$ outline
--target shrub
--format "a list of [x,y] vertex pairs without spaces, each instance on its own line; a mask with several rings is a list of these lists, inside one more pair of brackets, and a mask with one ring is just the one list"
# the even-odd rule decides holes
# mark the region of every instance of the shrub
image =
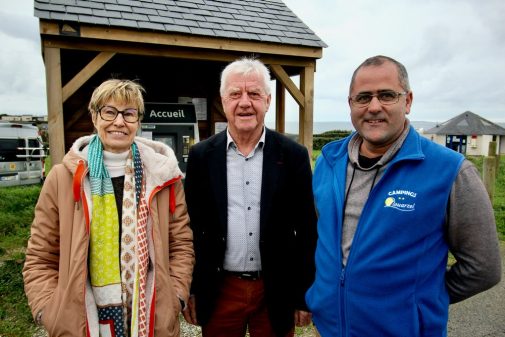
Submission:
[[313,150],[320,150],[323,146],[332,141],[344,138],[350,135],[351,131],[345,130],[330,130],[332,131],[327,131],[313,136]]

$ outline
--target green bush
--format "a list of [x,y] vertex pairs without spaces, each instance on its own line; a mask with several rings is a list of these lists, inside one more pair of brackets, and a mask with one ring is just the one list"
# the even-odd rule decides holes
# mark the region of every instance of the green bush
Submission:
[[332,141],[344,138],[348,136],[351,132],[352,131],[342,130],[333,130],[325,132],[319,134],[315,134],[313,137],[313,150],[320,150],[323,146]]

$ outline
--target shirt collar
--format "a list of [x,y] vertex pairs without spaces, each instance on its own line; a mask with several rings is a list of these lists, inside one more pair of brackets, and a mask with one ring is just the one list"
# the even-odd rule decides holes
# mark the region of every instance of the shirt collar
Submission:
[[[265,140],[266,128],[264,125],[263,128],[262,134],[258,142],[255,146],[255,149],[259,148],[257,147],[263,148],[265,143]],[[232,145],[236,147],[236,145],[229,131],[229,128],[226,129],[227,137],[227,144],[226,149],[228,150]]]

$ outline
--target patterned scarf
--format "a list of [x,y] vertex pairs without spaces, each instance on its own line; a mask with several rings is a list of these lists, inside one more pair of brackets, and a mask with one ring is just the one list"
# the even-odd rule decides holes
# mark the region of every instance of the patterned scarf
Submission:
[[130,328],[130,337],[143,337],[148,335],[146,289],[149,258],[147,243],[147,225],[148,209],[145,200],[145,182],[143,178],[142,162],[136,144],[132,144],[130,154],[126,162],[121,231],[112,183],[109,173],[103,162],[103,147],[99,137],[95,136],[90,142],[88,152],[89,173],[93,208],[91,222],[91,233],[89,258],[91,286],[97,307],[100,330],[100,336],[128,337],[128,322],[131,321]]

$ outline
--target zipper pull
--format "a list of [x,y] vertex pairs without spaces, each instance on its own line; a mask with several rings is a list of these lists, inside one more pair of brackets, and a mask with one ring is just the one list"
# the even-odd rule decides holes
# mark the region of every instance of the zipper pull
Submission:
[[344,286],[345,280],[345,268],[342,268],[340,278],[340,282],[341,286]]

